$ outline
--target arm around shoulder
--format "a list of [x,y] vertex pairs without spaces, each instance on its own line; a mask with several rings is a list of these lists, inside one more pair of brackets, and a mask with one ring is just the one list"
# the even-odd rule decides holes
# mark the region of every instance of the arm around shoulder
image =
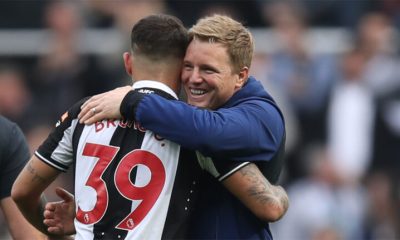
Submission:
[[163,137],[168,139],[188,148],[197,150],[208,156],[222,156],[233,160],[246,161],[254,159],[270,159],[274,151],[270,151],[279,147],[284,131],[284,125],[282,117],[275,107],[267,103],[260,101],[254,101],[232,107],[220,109],[213,111],[204,109],[200,109],[179,101],[170,101],[151,93],[143,98],[137,108],[136,118],[143,127],[156,133]]

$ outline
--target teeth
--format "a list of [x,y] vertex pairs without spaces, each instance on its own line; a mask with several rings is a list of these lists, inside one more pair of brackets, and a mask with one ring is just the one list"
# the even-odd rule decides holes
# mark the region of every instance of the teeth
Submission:
[[191,93],[194,95],[201,95],[205,93],[205,91],[203,90],[194,89],[190,89]]

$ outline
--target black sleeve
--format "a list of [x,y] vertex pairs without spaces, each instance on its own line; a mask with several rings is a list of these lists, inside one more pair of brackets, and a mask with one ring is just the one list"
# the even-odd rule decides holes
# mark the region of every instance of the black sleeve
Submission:
[[120,112],[124,119],[132,121],[136,121],[135,116],[138,103],[141,101],[146,94],[142,93],[138,91],[131,90],[124,98],[121,103],[120,110]]
[[21,130],[16,124],[9,121],[4,118],[0,118],[1,131],[0,146],[0,199],[11,196],[11,189],[14,182],[16,178],[27,162],[30,157],[30,153],[28,145],[24,135]]
[[[53,154],[56,148],[60,145],[60,141],[66,136],[66,130],[72,126],[73,121],[77,121],[77,117],[81,109],[81,107],[86,101],[90,97],[86,97],[73,105],[73,106],[60,117],[55,126],[52,130],[48,136],[37,149],[34,154],[45,163],[54,168],[60,171],[65,172],[68,170],[70,165],[66,165],[64,161],[60,161],[61,158],[55,159]],[[65,160],[64,157],[69,158],[68,154],[64,152],[60,155],[62,155],[63,160]]]
[[156,94],[170,100],[175,100],[174,97],[163,91],[158,89],[152,88],[141,88],[139,89],[131,90],[131,91],[127,93],[125,97],[123,99],[120,106],[120,112],[123,118],[127,120],[134,121],[136,120],[136,112],[138,105],[144,97],[148,94]]
[[243,162],[235,161],[227,159],[222,160],[203,156],[200,152],[196,152],[198,161],[201,168],[209,173],[216,178],[220,182],[224,180],[234,173],[250,163],[251,162]]

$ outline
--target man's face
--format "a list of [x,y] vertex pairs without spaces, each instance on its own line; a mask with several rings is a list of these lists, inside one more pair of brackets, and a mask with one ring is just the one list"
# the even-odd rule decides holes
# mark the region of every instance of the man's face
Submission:
[[241,86],[239,79],[239,74],[235,74],[232,72],[231,63],[226,48],[219,43],[212,43],[196,40],[192,40],[188,47],[184,60],[183,68],[181,77],[187,97],[188,103],[195,106],[211,109],[217,109],[227,101]]

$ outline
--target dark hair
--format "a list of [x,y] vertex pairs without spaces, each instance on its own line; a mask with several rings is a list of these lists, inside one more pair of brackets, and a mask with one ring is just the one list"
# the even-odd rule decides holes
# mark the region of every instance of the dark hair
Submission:
[[131,47],[133,54],[145,56],[150,58],[153,60],[162,59],[168,57],[183,58],[189,43],[189,39],[187,30],[179,19],[173,16],[164,14],[157,14],[155,15],[151,15],[140,20],[133,26],[131,34]]

